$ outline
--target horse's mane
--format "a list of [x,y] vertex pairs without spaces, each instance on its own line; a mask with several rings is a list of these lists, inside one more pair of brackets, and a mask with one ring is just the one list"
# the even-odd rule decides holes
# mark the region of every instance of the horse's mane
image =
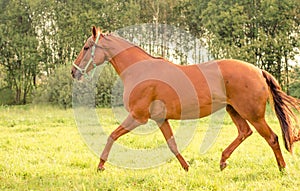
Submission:
[[121,40],[125,42],[134,45],[132,46],[140,50],[144,53],[150,57],[154,59],[162,59],[166,60],[162,57],[158,56],[154,56],[149,53],[139,46],[132,43],[120,36],[118,36],[112,33],[107,33],[109,34],[105,34],[105,36],[109,36],[114,37],[119,40]]
[[138,48],[140,50],[149,56],[155,59],[165,59],[162,57],[158,56],[154,56],[150,54],[139,46],[135,45],[134,47]]

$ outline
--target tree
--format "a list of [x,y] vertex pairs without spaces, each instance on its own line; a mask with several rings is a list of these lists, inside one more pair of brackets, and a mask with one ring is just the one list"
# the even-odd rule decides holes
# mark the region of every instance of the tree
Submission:
[[[92,0],[88,1],[80,0],[13,0],[0,2],[0,75],[1,81],[0,88],[5,87],[14,91],[15,103],[26,103],[28,96],[36,86],[36,78],[46,74],[46,78],[53,77],[61,66],[70,66],[85,41],[90,35],[92,25],[100,26],[104,31],[114,31],[129,26],[145,23],[152,23],[153,27],[146,36],[136,36],[132,33],[127,31],[126,38],[131,39],[138,38],[142,42],[148,41],[143,44],[138,44],[152,54],[169,58],[173,56],[166,45],[167,41],[173,41],[183,48],[179,52],[187,52],[195,47],[198,42],[186,39],[187,35],[160,35],[165,29],[158,25],[165,24],[177,27],[200,39],[205,39],[209,46],[210,52],[216,58],[235,58],[247,61],[272,73],[285,88],[288,93],[290,81],[291,83],[290,91],[294,92],[294,68],[287,62],[293,58],[299,45],[300,2],[289,0],[178,0],[153,0]],[[186,54],[176,55],[182,64],[187,62]],[[105,95],[100,99],[105,101],[106,106],[110,95]],[[107,94],[111,91],[106,91],[106,86],[97,87]],[[155,45],[155,40],[159,40],[160,47]],[[201,62],[195,56],[194,61]]]
[[28,94],[30,93],[36,84],[35,82],[38,71],[38,65],[39,57],[37,51],[37,40],[35,36],[35,32],[32,26],[32,12],[30,6],[26,2],[13,0],[7,3],[3,3],[1,7],[1,20],[3,21],[0,26],[1,34],[0,45],[1,43],[0,52],[0,63],[6,71],[5,79],[7,83],[8,87],[15,91],[15,101],[17,104],[26,103]]
[[291,80],[292,78],[290,85],[290,93],[291,95],[300,99],[300,77],[299,79],[300,73],[300,66],[296,66],[296,68],[295,66],[291,72]]
[[299,17],[300,3],[289,0],[242,0],[238,1],[228,0],[212,0],[208,2],[207,7],[201,14],[203,25],[208,32],[207,37],[209,41],[210,49],[215,58],[235,58],[247,61],[256,65],[263,69],[267,70],[275,76],[281,85],[287,86],[289,75],[288,77],[290,67],[288,64],[288,59],[294,59],[295,49],[298,45],[299,27]]

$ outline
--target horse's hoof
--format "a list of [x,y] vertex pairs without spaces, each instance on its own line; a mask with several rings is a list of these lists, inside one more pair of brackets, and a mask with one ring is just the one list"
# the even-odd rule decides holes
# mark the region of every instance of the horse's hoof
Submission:
[[189,165],[185,160],[182,165],[182,167],[187,173],[189,169]]
[[220,170],[222,171],[227,167],[227,163],[225,162],[223,163],[221,163],[220,166]]
[[103,172],[105,169],[105,167],[103,166],[98,166],[97,171],[98,172]]
[[183,168],[187,173],[189,169],[189,168],[188,164],[187,166],[183,167]]
[[287,173],[285,167],[279,167],[279,168],[281,175],[287,175]]

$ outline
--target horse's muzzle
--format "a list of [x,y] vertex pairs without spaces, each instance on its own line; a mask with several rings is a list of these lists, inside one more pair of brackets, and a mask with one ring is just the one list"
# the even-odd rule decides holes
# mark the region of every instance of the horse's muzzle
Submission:
[[81,72],[79,71],[74,67],[71,69],[71,74],[74,79],[80,80],[82,76]]

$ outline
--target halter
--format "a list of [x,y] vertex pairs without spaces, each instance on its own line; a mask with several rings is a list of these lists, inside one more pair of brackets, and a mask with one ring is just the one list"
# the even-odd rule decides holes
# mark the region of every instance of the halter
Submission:
[[[74,63],[73,64],[73,65],[84,77],[88,79],[89,78],[93,78],[95,71],[95,70],[97,66],[95,62],[94,63],[95,50],[97,46],[98,41],[99,41],[101,33],[100,35],[100,32],[97,36],[96,40],[92,48],[91,53],[91,57],[87,64],[83,69],[79,67],[79,66]],[[92,63],[93,63],[93,67],[94,67],[91,71],[91,75],[87,75],[89,74],[86,72],[88,68],[91,64]]]

